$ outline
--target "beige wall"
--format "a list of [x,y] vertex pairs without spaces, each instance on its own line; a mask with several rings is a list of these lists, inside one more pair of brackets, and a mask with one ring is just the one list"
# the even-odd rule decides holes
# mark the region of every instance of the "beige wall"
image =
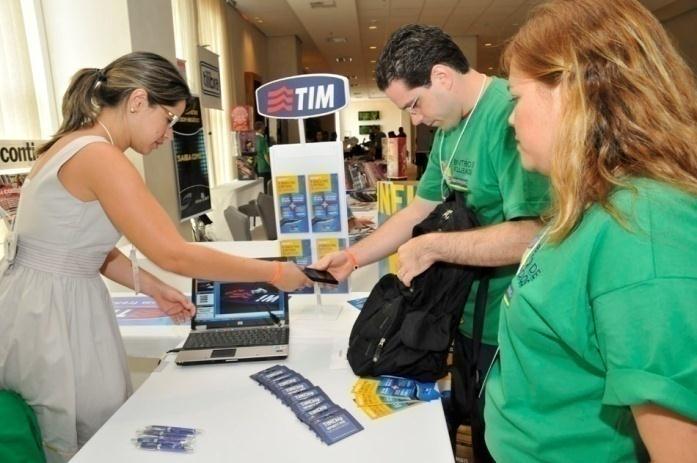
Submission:
[[[171,4],[170,0],[112,0],[108,2],[96,2],[92,0],[43,0],[42,5],[49,59],[56,102],[59,107],[71,77],[77,70],[86,67],[103,67],[119,56],[137,50],[153,51],[171,59],[175,57]],[[176,184],[171,146],[166,144],[146,157],[129,150],[126,154],[141,174],[148,186],[185,238],[191,239],[190,227],[179,223]]]
[[674,40],[681,54],[692,68],[695,73],[697,73],[697,7],[694,7],[664,21],[663,25]]
[[244,72],[253,72],[260,76],[265,83],[267,79],[267,39],[258,29],[242,18],[236,10],[226,7],[225,9],[227,18],[228,32],[233,79],[233,92],[231,96],[233,105],[245,103],[245,85]]
[[477,60],[478,52],[478,38],[475,36],[458,36],[453,38],[453,40],[463,52],[469,63],[470,67],[479,70],[477,67],[478,59]]
[[[411,125],[408,116],[405,111],[400,110],[387,98],[352,100],[348,106],[339,112],[341,127],[341,132],[338,139],[342,141],[344,136],[357,137],[359,141],[368,140],[368,135],[359,135],[359,125],[380,125],[383,132],[386,134],[390,131],[397,133],[399,127],[402,126],[407,134],[409,147],[411,140]],[[380,120],[376,121],[358,121],[358,111],[380,111]]]

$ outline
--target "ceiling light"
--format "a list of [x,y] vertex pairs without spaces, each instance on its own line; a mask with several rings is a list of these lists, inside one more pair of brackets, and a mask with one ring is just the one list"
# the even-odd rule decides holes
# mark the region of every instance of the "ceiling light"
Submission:
[[340,56],[342,57],[338,57],[335,59],[337,63],[343,63],[352,62],[352,58],[350,57],[344,56]]
[[346,43],[348,38],[335,36],[329,36],[331,37],[327,37],[326,41],[328,42],[335,43]]
[[368,28],[368,29],[373,30],[377,29],[377,26],[375,25],[370,25]]
[[334,0],[320,0],[316,1],[311,1],[310,3],[310,7],[314,9],[315,8],[332,8],[336,7],[336,1]]
[[370,60],[371,65],[372,64],[375,64],[376,62],[376,60]]
[[375,46],[369,46],[369,49],[374,50],[378,47]]
[[491,47],[492,45],[492,43],[488,42],[483,45],[486,47]]
[[263,20],[261,18],[257,18],[256,21],[256,22],[261,24],[262,22],[263,24]]
[[488,66],[488,70],[494,70],[494,68],[490,66],[489,68]]

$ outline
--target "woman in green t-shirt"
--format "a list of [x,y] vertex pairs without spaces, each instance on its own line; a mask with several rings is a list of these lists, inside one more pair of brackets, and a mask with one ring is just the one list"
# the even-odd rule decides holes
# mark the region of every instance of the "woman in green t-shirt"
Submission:
[[523,167],[549,175],[553,189],[553,209],[545,230],[525,255],[501,307],[499,338],[500,354],[491,370],[486,387],[486,442],[495,460],[502,462],[632,462],[636,461],[697,462],[697,84],[693,73],[677,53],[659,22],[637,0],[553,0],[537,8],[507,47],[503,57],[510,74],[511,95],[518,101],[509,121],[514,125]]

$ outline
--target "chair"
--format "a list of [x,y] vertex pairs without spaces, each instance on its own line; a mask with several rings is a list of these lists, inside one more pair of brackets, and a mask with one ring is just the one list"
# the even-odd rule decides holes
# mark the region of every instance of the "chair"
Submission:
[[268,240],[276,240],[277,238],[276,220],[275,213],[275,208],[273,196],[259,192],[257,199],[257,206],[259,210],[262,225]]
[[232,235],[234,241],[251,241],[252,239],[250,228],[250,222],[249,217],[238,210],[233,206],[229,206],[224,211],[224,216]]
[[252,226],[256,227],[256,219],[259,215],[259,211],[255,200],[251,200],[246,204],[242,205],[238,207],[238,210],[252,219]]

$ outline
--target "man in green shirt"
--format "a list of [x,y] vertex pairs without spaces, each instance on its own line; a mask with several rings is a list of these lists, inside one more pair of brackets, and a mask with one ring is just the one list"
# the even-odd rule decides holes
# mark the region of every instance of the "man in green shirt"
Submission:
[[256,154],[256,171],[259,177],[263,178],[263,191],[268,194],[268,183],[271,178],[271,174],[269,154],[269,147],[264,132],[265,127],[263,121],[256,121],[254,125],[256,136],[255,144]]
[[[397,276],[406,284],[437,261],[479,266],[496,267],[489,289],[481,356],[477,359],[472,358],[472,318],[476,285],[465,307],[459,332],[456,337],[452,388],[454,411],[448,418],[452,439],[469,406],[481,412],[482,404],[467,404],[470,365],[476,363],[480,375],[484,376],[496,349],[500,301],[524,250],[540,228],[537,218],[547,207],[548,184],[541,176],[523,171],[519,161],[514,134],[507,122],[513,105],[505,80],[489,77],[470,68],[466,58],[450,37],[438,28],[410,24],[396,31],[386,45],[378,61],[376,75],[378,85],[397,106],[409,112],[413,122],[438,128],[425,172],[412,203],[367,237],[348,250],[325,257],[316,264],[316,268],[326,268],[339,279],[347,278],[354,268],[374,262],[398,250],[400,269]],[[451,192],[464,195],[465,202],[475,213],[482,226],[477,229],[452,233],[433,233],[411,239],[412,228],[426,217]],[[490,461],[483,440],[483,429],[473,427],[473,444],[477,461]]]

